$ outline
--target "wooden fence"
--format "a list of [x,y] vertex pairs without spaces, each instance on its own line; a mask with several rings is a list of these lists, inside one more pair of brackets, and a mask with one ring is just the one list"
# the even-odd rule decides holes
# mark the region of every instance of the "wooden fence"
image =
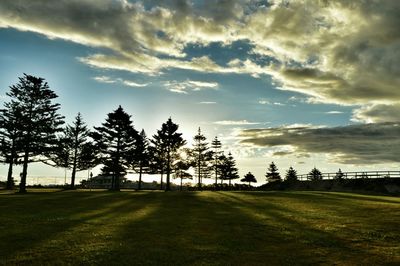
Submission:
[[[400,171],[365,171],[361,172],[342,172],[343,175],[342,178],[349,179],[372,178],[400,178]],[[338,173],[334,172],[335,173],[322,173],[322,179],[325,180],[335,179],[336,178]],[[309,180],[312,179],[312,175],[308,174],[300,174],[302,175],[298,175],[298,180],[303,181]]]

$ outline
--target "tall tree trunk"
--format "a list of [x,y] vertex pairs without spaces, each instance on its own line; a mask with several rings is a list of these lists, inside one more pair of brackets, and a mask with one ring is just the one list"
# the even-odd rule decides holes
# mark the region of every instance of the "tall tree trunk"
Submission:
[[114,190],[116,191],[120,191],[120,175],[118,172],[115,177],[115,185]]
[[[121,140],[121,133],[119,133],[117,140],[117,146],[115,162],[114,167],[115,167],[114,172],[115,173],[114,186],[113,190],[118,191],[120,191],[120,174],[119,170],[120,160]],[[118,171],[115,171],[116,170]]]
[[168,151],[167,154],[167,174],[166,187],[165,191],[169,191],[171,190],[170,185],[170,170],[171,172],[170,165],[170,151]]
[[[79,148],[75,147],[74,152],[73,166],[72,170],[71,179],[71,189],[74,189],[75,184],[75,180],[77,164],[77,149]],[[75,141],[77,142],[77,138]]]
[[8,171],[7,180],[6,189],[9,190],[13,189],[13,182],[12,178],[13,168],[13,157],[10,161]]
[[13,189],[14,184],[12,175],[13,173],[14,156],[15,154],[15,147],[14,138],[12,141],[11,152],[9,160],[10,160],[9,165],[7,178],[6,189],[9,190]]
[[215,185],[217,188],[217,179],[218,165],[217,156],[215,159]]
[[180,186],[180,191],[182,191],[182,184],[183,180],[182,182],[183,179],[181,175]]
[[111,186],[110,190],[114,190],[115,188],[115,175],[116,175],[113,171],[112,175]]
[[161,173],[160,184],[160,189],[163,190],[163,169]]
[[25,193],[26,191],[26,184],[27,172],[28,166],[29,154],[29,150],[26,150],[24,155],[23,168],[21,179],[19,187],[19,192],[21,193]]
[[201,177],[201,162],[200,153],[199,151],[198,164],[198,182],[199,190],[203,189],[200,187],[202,186],[201,183],[202,182]]
[[139,190],[141,190],[142,176],[142,163],[140,163],[139,174],[138,191]]

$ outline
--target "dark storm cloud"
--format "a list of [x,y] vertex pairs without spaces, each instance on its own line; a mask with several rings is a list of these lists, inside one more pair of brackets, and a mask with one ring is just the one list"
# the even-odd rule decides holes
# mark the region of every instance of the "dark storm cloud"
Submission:
[[400,125],[396,123],[378,123],[376,124],[368,124],[326,128],[300,127],[284,127],[260,129],[253,129],[243,130],[240,136],[243,137],[242,143],[265,147],[289,145],[295,148],[294,154],[315,153],[330,154],[333,161],[341,163],[352,164],[364,164],[377,163],[400,162]]

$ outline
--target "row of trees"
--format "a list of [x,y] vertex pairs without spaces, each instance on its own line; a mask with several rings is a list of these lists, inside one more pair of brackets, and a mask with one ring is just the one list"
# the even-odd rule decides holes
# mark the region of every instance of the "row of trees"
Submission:
[[[270,182],[278,181],[282,181],[282,179],[278,171],[278,169],[274,162],[272,162],[269,166],[265,176],[267,181]],[[321,180],[323,179],[323,175],[322,175],[321,171],[314,167],[307,175],[308,179],[312,181]],[[290,168],[286,171],[285,178],[286,181],[297,181],[298,179],[297,171],[292,167],[288,167]],[[344,173],[343,173],[340,168],[334,177],[336,179],[341,179],[344,177]]]
[[221,143],[216,136],[210,145],[200,129],[194,139],[193,149],[185,147],[186,142],[178,131],[179,127],[170,117],[150,140],[143,129],[140,133],[134,128],[130,115],[125,112],[121,106],[114,111],[108,114],[103,124],[90,131],[79,113],[72,124],[64,127],[64,117],[59,114],[60,105],[53,101],[58,97],[49,87],[43,78],[36,77],[25,74],[19,80],[18,84],[10,86],[10,91],[6,94],[10,99],[0,111],[1,162],[9,164],[7,179],[7,189],[12,188],[13,180],[13,165],[22,164],[22,169],[19,191],[25,193],[28,165],[32,162],[42,162],[57,167],[63,167],[71,170],[71,188],[75,186],[76,172],[92,168],[99,164],[103,165],[101,174],[112,176],[112,190],[119,190],[120,180],[129,171],[133,171],[139,174],[139,190],[143,173],[161,174],[161,187],[163,183],[163,176],[166,175],[166,190],[170,190],[171,177],[183,179],[193,178],[190,168],[194,168],[194,173],[200,189],[204,178],[214,178],[216,186],[218,181],[231,180],[239,178],[238,171],[235,161],[231,153],[224,154]]
[[[139,175],[139,189],[141,189],[142,174],[159,174],[161,178],[161,189],[163,189],[163,179],[165,174],[166,178],[165,190],[170,190],[171,178],[179,178],[181,182],[185,179],[193,179],[192,172],[197,179],[197,185],[200,190],[204,179],[213,179],[216,187],[220,181],[228,180],[230,186],[232,180],[239,178],[238,171],[235,161],[231,153],[225,155],[221,143],[216,136],[210,144],[199,128],[193,139],[194,143],[192,148],[185,147],[186,141],[178,131],[180,127],[169,118],[151,138],[147,137],[145,131],[138,132],[134,127],[130,115],[125,112],[121,106],[107,115],[105,122],[90,131],[79,112],[73,123],[64,127],[64,117],[58,113],[61,106],[53,101],[58,97],[49,87],[43,78],[24,74],[15,85],[10,86],[10,91],[6,93],[10,100],[4,103],[4,108],[0,110],[0,136],[1,140],[0,157],[1,162],[8,164],[7,189],[13,188],[13,165],[22,165],[20,192],[25,192],[28,166],[32,162],[42,162],[57,167],[62,167],[71,170],[71,188],[74,188],[76,173],[80,171],[90,169],[98,165],[103,165],[101,170],[103,175],[113,176],[111,190],[119,190],[121,176],[125,176],[129,171],[133,171]],[[282,180],[276,166],[273,161],[269,166],[266,175],[267,182]],[[309,174],[310,180],[317,180],[322,179],[322,173],[315,167]],[[291,166],[286,173],[285,180],[297,180],[297,173]],[[249,172],[241,181],[249,183],[257,182],[253,174]],[[336,178],[342,178],[343,174],[340,169]]]

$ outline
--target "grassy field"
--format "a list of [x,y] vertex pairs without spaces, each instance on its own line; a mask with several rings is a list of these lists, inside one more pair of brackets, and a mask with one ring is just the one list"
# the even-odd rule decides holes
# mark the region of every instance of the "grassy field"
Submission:
[[400,198],[342,193],[314,192],[176,192],[122,192],[46,191],[21,195],[0,193],[0,264],[72,265],[85,264],[120,265],[126,264],[177,265],[310,265],[316,264],[335,265],[400,265]]

